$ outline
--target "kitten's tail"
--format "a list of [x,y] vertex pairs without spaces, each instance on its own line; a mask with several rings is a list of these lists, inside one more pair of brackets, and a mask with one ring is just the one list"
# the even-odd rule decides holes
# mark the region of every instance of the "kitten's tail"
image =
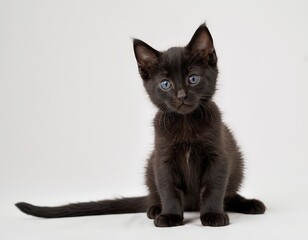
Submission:
[[111,214],[136,213],[141,212],[145,212],[147,207],[147,197],[145,196],[143,197],[139,197],[125,198],[110,200],[105,200],[93,202],[87,202],[70,204],[61,206],[53,207],[47,207],[35,206],[28,203],[23,202],[15,203],[16,207],[20,209],[24,213],[38,217],[49,218],[77,217],[78,216],[102,215]]

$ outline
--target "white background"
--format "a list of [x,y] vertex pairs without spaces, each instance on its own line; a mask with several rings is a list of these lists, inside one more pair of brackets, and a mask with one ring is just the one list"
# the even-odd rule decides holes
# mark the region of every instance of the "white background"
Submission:
[[[308,91],[308,1],[180,1],[176,0],[142,1],[133,0],[127,1],[70,1],[64,0],[44,1],[0,0],[0,7],[0,221],[0,239],[168,239],[220,239],[224,238],[233,239],[304,239],[308,237],[307,231],[308,197],[307,189]],[[231,225],[223,228],[201,227],[197,213],[185,214],[189,222],[185,226],[169,229],[159,229],[143,214],[133,214],[45,220],[24,215],[14,207],[14,202],[25,201],[40,205],[54,205],[66,203],[145,194],[143,173],[146,160],[153,146],[152,120],[155,110],[144,91],[134,58],[131,37],[140,38],[159,50],[187,44],[197,27],[205,20],[212,33],[219,60],[220,73],[218,91],[215,98],[224,114],[224,119],[233,130],[245,155],[246,161],[246,177],[242,192],[246,197],[258,197],[266,203],[268,210],[265,215],[257,216],[230,214]]]

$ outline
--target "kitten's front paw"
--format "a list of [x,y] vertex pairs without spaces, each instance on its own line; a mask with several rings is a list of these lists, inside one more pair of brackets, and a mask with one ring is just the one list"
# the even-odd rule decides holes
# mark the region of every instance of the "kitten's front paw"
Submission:
[[169,215],[157,215],[155,218],[154,223],[156,227],[170,227],[183,225],[183,217],[179,215],[171,214],[167,214]]
[[229,225],[229,219],[227,214],[225,213],[205,213],[200,217],[202,224],[202,225],[207,226],[217,227]]
[[161,206],[159,205],[153,205],[155,206],[150,206],[147,211],[147,217],[150,219],[155,219],[155,217],[161,213]]

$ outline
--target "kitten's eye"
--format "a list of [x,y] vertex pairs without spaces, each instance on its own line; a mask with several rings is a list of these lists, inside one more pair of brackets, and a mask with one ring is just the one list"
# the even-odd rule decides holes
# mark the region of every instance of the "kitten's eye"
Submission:
[[196,75],[197,74],[194,74],[190,75],[188,80],[189,84],[194,85],[198,84],[200,80],[200,76]]
[[171,84],[170,81],[165,79],[166,80],[163,80],[160,84],[161,89],[166,90],[170,89],[171,88]]

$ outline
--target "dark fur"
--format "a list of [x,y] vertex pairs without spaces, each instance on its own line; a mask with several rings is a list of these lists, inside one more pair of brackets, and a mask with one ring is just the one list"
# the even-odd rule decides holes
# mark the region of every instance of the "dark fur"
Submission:
[[[164,52],[159,52],[140,40],[134,39],[134,50],[140,74],[143,80],[144,86],[152,101],[159,109],[154,119],[155,137],[155,148],[148,162],[146,172],[146,182],[149,192],[148,196],[136,198],[127,198],[94,202],[73,204],[57,207],[39,207],[24,203],[15,204],[21,211],[34,216],[49,218],[107,214],[147,212],[148,217],[154,220],[155,225],[159,227],[183,225],[183,211],[199,211],[202,224],[206,226],[223,226],[229,223],[228,215],[224,211],[231,211],[252,214],[262,214],[265,210],[264,204],[257,200],[248,200],[238,194],[243,177],[243,159],[236,142],[231,132],[221,119],[221,114],[217,106],[212,100],[215,91],[218,72],[217,65],[217,58],[211,35],[204,23],[197,30],[188,45],[182,48],[171,48]],[[191,85],[187,82],[192,73],[200,76],[200,82],[195,85]],[[163,79],[167,79],[173,84],[169,90],[162,90],[159,85]]]

